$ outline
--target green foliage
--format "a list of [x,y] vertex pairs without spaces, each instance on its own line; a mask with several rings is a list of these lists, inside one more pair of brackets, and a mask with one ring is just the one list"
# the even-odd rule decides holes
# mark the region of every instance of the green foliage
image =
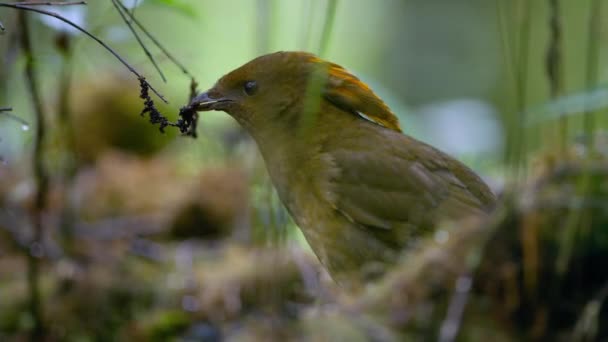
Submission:
[[169,8],[178,12],[193,19],[198,18],[198,11],[196,7],[190,1],[182,0],[149,0],[149,2],[155,5]]

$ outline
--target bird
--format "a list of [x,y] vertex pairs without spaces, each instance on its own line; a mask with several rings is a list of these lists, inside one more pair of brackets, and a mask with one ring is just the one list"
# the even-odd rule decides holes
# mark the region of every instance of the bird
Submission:
[[254,140],[262,156],[272,183],[281,201],[302,232],[309,245],[331,277],[339,283],[362,283],[384,272],[388,265],[393,265],[402,253],[433,233],[441,222],[454,222],[471,215],[488,215],[496,201],[496,197],[484,181],[471,169],[447,154],[402,132],[398,118],[385,103],[365,83],[341,66],[310,53],[297,51],[280,51],[257,57],[220,78],[210,89],[194,97],[188,105],[194,111],[224,111],[235,119]]

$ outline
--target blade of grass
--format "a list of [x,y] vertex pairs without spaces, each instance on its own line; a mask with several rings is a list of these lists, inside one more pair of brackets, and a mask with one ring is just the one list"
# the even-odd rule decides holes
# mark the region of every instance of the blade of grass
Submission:
[[[513,43],[513,39],[509,29],[510,25],[506,18],[512,18],[507,11],[508,11],[502,3],[503,0],[496,0],[496,12],[498,27],[498,32],[500,37],[502,50],[503,62],[505,66],[508,79],[507,84],[513,85],[513,91],[515,87],[517,77],[515,61],[516,61]],[[509,136],[508,142],[505,146],[503,158],[504,163],[508,165],[511,160],[512,150],[513,144],[510,142],[513,140],[512,133],[515,129],[515,123],[512,115],[509,116],[505,124],[508,126]],[[516,111],[515,107],[506,110],[512,113]],[[508,7],[513,6],[510,1],[507,6]],[[510,106],[510,102],[507,104]]]
[[32,216],[33,233],[29,243],[29,249],[27,255],[27,280],[29,296],[29,309],[33,319],[32,340],[41,340],[45,335],[44,309],[41,288],[41,260],[45,253],[42,247],[44,235],[44,211],[47,207],[50,178],[45,163],[45,145],[47,133],[46,116],[39,84],[37,65],[34,59],[33,46],[26,12],[20,12],[18,17],[21,31],[21,47],[26,60],[25,68],[26,84],[31,98],[36,120],[34,139],[34,149],[31,157],[32,167],[35,184],[34,210]]
[[[555,99],[559,97],[563,91],[563,77],[562,42],[561,26],[562,28],[559,0],[548,0],[549,11],[549,26],[550,36],[546,54],[546,71],[549,83],[550,93],[551,98]],[[559,153],[564,154],[566,150],[566,145],[568,130],[568,121],[566,116],[562,116],[559,120],[558,125],[558,131]],[[545,132],[543,141],[554,141],[550,135]],[[554,125],[546,125],[546,127],[552,128]]]
[[[591,0],[589,11],[590,15],[588,30],[587,52],[586,69],[586,86],[588,90],[596,86],[597,82],[599,51],[600,31],[601,27],[600,17],[602,1],[596,0]],[[583,121],[583,127],[586,138],[587,146],[589,154],[590,156],[594,146],[594,137],[593,137],[595,125],[595,111],[591,110],[586,105]]]
[[501,4],[501,0],[496,0],[496,6],[497,14],[496,12],[498,27],[498,31],[501,42],[503,61],[507,70],[507,75],[511,77],[511,82],[515,82],[516,77],[516,73],[514,67],[514,61],[513,48],[510,41],[511,40],[511,36],[509,32],[509,25],[506,21],[503,14],[505,10],[504,9]]
[[517,124],[514,144],[513,155],[514,177],[515,181],[519,181],[523,171],[525,172],[526,164],[526,159],[525,155],[527,146],[525,129],[527,98],[528,64],[529,60],[529,49],[531,26],[531,1],[524,1],[519,3],[520,11],[522,21],[519,32],[518,44],[517,77],[516,92],[517,114]]
[[[497,0],[497,12],[499,27],[508,75],[512,75],[515,95],[515,104],[513,114],[508,116],[507,122],[509,135],[505,150],[504,161],[511,169],[511,176],[516,183],[520,177],[520,169],[525,168],[525,157],[526,139],[524,128],[526,114],[525,110],[527,103],[527,79],[528,56],[530,36],[530,3],[526,1],[507,1],[503,8],[501,0]],[[510,34],[510,27],[518,27],[520,31]],[[521,17],[521,24],[516,20]]]
[[[565,237],[562,241],[557,261],[558,269],[563,272],[569,264],[576,239],[579,235],[588,231],[589,222],[586,220],[589,214],[585,204],[592,191],[592,183],[591,166],[593,162],[594,154],[594,132],[595,120],[594,116],[596,111],[590,109],[590,104],[587,100],[584,105],[583,122],[583,129],[585,134],[586,156],[582,163],[584,170],[580,179],[576,180],[576,184],[580,191],[582,204],[575,207],[568,214],[566,222]],[[601,9],[601,1],[597,0],[591,0],[589,8],[590,17],[588,29],[587,55],[586,68],[586,88],[590,89],[596,86],[597,80],[597,71],[599,51],[599,16]]]
[[319,55],[323,56],[326,54],[329,43],[332,30],[335,19],[336,9],[337,11],[338,0],[328,0],[326,10],[325,17],[325,21],[323,25],[323,28],[320,41],[319,51]]

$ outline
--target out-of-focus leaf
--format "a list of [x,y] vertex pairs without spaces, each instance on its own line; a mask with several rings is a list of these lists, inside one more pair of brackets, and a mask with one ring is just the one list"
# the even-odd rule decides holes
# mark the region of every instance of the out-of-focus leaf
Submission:
[[152,4],[164,6],[168,7],[177,11],[192,18],[197,18],[197,12],[194,6],[190,2],[183,0],[150,0],[149,2]]
[[584,113],[588,111],[596,111],[608,107],[608,85],[603,85],[593,89],[560,97],[539,106],[529,109],[528,124],[533,125],[548,121],[552,121],[562,117],[576,115]]

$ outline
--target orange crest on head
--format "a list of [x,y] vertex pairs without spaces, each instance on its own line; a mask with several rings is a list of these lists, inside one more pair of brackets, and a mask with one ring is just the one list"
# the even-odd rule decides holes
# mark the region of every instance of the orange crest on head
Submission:
[[383,101],[364,83],[341,66],[321,59],[316,57],[312,57],[310,62],[323,64],[327,65],[327,76],[328,80],[325,88],[323,94],[326,99],[338,107],[346,111],[359,114],[380,125],[395,131],[401,132],[399,121],[397,117]]

